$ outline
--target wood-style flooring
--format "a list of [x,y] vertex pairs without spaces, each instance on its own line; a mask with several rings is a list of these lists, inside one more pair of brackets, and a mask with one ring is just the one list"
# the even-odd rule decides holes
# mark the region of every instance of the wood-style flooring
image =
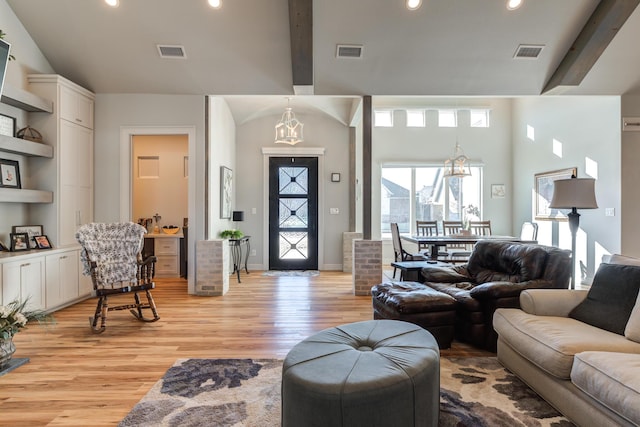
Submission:
[[[230,277],[230,291],[224,297],[202,297],[187,295],[185,280],[157,279],[153,293],[161,319],[154,323],[140,323],[127,311],[109,312],[106,332],[96,335],[91,332],[88,321],[95,307],[95,299],[90,299],[54,313],[57,324],[45,328],[32,324],[13,338],[17,348],[14,358],[29,357],[30,362],[0,377],[0,426],[115,426],[178,358],[283,358],[294,345],[311,334],[326,328],[346,323],[372,319],[371,298],[353,295],[351,275],[337,272],[323,272],[317,277],[267,277],[258,272],[242,275],[242,284]],[[442,351],[442,356],[473,356],[490,354],[455,342],[452,349]]]

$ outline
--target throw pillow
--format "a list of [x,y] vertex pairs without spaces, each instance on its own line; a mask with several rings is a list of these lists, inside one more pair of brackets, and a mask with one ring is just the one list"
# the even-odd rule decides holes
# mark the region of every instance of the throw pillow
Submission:
[[636,301],[640,287],[640,267],[636,266],[609,264],[601,264],[594,278],[593,283],[585,300],[576,307],[569,313],[570,317],[599,328],[622,335]]
[[626,326],[624,332],[626,338],[636,342],[640,342],[640,292],[633,308]]

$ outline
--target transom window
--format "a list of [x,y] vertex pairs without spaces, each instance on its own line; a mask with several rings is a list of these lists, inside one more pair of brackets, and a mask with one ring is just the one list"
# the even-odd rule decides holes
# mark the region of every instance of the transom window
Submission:
[[406,122],[407,127],[425,127],[426,125],[425,114],[425,110],[406,110],[406,116],[407,124]]
[[381,231],[383,237],[390,237],[390,223],[397,222],[401,233],[408,233],[415,234],[415,220],[476,220],[481,218],[482,182],[483,167],[479,166],[471,166],[471,175],[463,178],[443,178],[443,168],[439,166],[415,166],[411,167],[383,166],[381,177]]
[[374,110],[374,127],[393,127],[393,110]]
[[457,127],[457,111],[452,109],[446,110],[438,110],[438,127]]

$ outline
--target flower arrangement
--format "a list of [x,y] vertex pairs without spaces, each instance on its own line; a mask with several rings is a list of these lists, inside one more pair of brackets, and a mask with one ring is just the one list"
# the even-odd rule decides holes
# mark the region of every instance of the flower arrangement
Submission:
[[463,207],[463,228],[467,231],[469,228],[469,222],[472,220],[478,220],[480,216],[479,208],[471,204]]
[[31,311],[26,310],[26,305],[28,300],[21,302],[16,300],[4,306],[0,306],[0,340],[9,340],[21,329],[26,327],[27,323],[32,320],[36,320],[41,323],[45,321],[53,321],[52,317],[44,312],[39,310]]
[[238,239],[244,236],[243,232],[239,230],[233,229],[229,230],[225,230],[221,232],[220,233],[220,237],[224,239]]

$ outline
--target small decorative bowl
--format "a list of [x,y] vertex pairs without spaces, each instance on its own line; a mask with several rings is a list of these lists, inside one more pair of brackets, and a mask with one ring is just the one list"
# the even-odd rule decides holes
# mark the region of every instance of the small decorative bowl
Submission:
[[168,234],[177,234],[180,229],[181,228],[177,227],[175,228],[162,228],[163,233]]

